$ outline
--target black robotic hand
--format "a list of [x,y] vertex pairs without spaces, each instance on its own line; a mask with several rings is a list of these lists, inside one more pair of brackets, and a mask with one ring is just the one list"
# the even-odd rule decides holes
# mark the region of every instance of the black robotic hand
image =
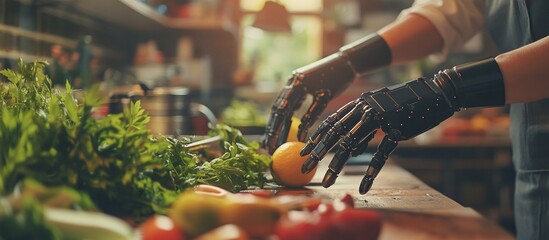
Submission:
[[385,134],[377,149],[363,179],[360,184],[359,191],[362,195],[369,191],[375,178],[383,166],[390,153],[394,150],[399,141],[412,138],[434,127],[463,108],[485,106],[496,106],[505,104],[503,78],[496,62],[492,58],[475,63],[457,66],[440,72],[430,79],[422,78],[399,85],[365,93],[358,99],[347,104],[328,117],[309,138],[306,145],[301,152],[302,156],[310,154],[308,160],[302,165],[302,172],[306,173],[312,171],[331,148],[337,145],[338,149],[328,168],[323,180],[323,186],[328,187],[334,184],[339,174],[351,155],[355,156],[364,152],[368,143],[374,136],[377,130],[381,129]]
[[[264,146],[271,154],[279,146],[284,143],[287,139],[292,116],[295,110],[299,109],[308,94],[313,95],[313,102],[302,119],[299,128],[298,139],[305,140],[307,133],[307,129],[317,120],[318,116],[325,108],[330,100],[336,95],[342,92],[352,81],[354,77],[354,72],[341,57],[335,54],[327,57],[323,62],[313,64],[296,70],[288,81],[286,85],[279,94],[272,107],[270,118],[267,125],[264,142]],[[333,70],[338,68],[337,72]],[[335,81],[338,78],[340,82]]]
[[313,102],[301,119],[297,138],[301,141],[305,141],[308,134],[308,130],[318,118],[327,105],[330,100],[345,90],[351,83],[357,74],[369,71],[390,64],[390,51],[384,40],[378,35],[371,35],[346,46],[341,48],[339,52],[331,55],[311,64],[294,71],[287,84],[279,94],[272,107],[270,118],[266,127],[265,138],[264,136],[263,145],[271,154],[279,146],[284,143],[287,139],[292,117],[294,111],[300,108],[307,95],[313,95]]

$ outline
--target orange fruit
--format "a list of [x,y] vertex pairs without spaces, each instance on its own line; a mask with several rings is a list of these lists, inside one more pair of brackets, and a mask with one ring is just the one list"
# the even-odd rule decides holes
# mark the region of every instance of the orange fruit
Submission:
[[307,159],[309,155],[301,156],[299,154],[301,150],[306,144],[302,142],[286,142],[276,149],[272,156],[271,173],[275,182],[288,187],[301,187],[310,183],[316,172],[316,168],[312,171],[306,174],[301,173],[301,168],[303,164]]

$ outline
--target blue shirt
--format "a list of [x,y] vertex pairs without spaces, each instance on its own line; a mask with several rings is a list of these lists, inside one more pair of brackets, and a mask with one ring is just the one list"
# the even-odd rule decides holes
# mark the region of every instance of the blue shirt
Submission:
[[[513,155],[513,161],[516,169],[515,200],[515,219],[517,230],[517,239],[549,239],[549,99],[532,102],[511,104],[510,112],[511,120],[510,133]],[[487,21],[486,25],[499,49],[504,52],[515,49],[547,36],[549,32],[549,1],[545,0],[490,0],[486,1]],[[549,55],[545,63],[549,68]]]

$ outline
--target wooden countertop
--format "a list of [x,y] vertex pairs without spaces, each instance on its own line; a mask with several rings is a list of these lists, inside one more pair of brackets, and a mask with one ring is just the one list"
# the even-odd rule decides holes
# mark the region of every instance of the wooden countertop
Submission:
[[313,180],[307,188],[317,193],[334,199],[339,198],[348,193],[354,197],[356,207],[376,209],[381,213],[383,220],[383,226],[380,239],[513,239],[513,236],[495,223],[485,218],[472,209],[463,206],[430,187],[404,169],[388,161],[376,179],[372,188],[366,195],[360,195],[358,191],[359,184],[363,176],[357,175],[341,174],[334,185],[326,189],[321,186],[321,182],[332,155],[328,155],[321,163]]

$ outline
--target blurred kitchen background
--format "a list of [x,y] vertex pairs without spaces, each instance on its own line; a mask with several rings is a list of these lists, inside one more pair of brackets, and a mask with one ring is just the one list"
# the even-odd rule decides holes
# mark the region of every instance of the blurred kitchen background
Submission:
[[[152,117],[151,129],[161,134],[203,134],[207,132],[207,124],[217,121],[240,127],[246,134],[262,134],[273,101],[293,70],[335,52],[342,46],[379,29],[396,18],[401,10],[412,5],[412,0],[281,0],[274,2],[262,0],[0,0],[0,68],[16,68],[19,57],[26,61],[39,59],[49,61],[48,73],[56,85],[62,89],[67,80],[75,88],[85,90],[94,85],[99,85],[101,90],[110,101],[95,112],[98,118],[110,112],[120,112],[133,100],[140,98]],[[424,181],[465,206],[469,206],[513,231],[512,200],[514,176],[509,145],[507,107],[463,111],[434,129],[413,140],[401,143],[391,159],[405,167]],[[481,32],[459,51],[450,54],[445,61],[434,57],[364,75],[355,80],[352,87],[331,102],[322,119],[345,103],[360,96],[362,92],[424,76],[431,76],[440,69],[468,61],[480,59],[497,53],[487,35]],[[295,115],[301,118],[302,109]],[[303,106],[308,106],[309,98]]]

